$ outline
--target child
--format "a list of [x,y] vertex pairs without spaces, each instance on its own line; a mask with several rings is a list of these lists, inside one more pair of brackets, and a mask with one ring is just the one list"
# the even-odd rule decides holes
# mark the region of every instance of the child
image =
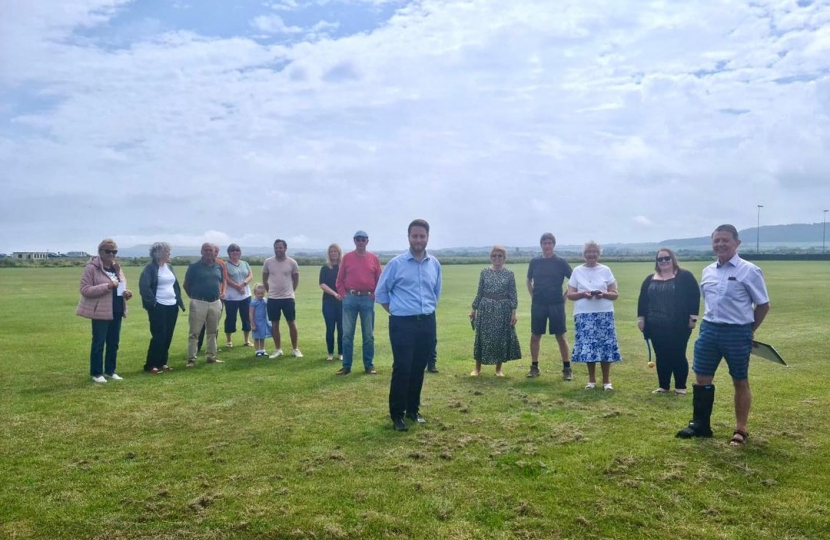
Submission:
[[269,355],[265,349],[265,340],[271,337],[271,323],[268,319],[267,314],[267,300],[264,298],[266,293],[265,287],[261,283],[257,283],[254,288],[254,294],[255,298],[250,302],[250,319],[256,352],[255,357],[264,357]]

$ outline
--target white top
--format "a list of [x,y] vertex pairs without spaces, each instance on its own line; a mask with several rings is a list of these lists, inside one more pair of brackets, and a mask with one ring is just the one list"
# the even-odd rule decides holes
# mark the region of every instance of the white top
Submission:
[[168,268],[167,263],[159,267],[157,288],[156,293],[156,302],[161,305],[170,306],[177,304],[174,288],[174,284],[176,279],[172,271]]
[[270,257],[265,260],[263,264],[263,270],[268,270],[268,293],[267,297],[270,299],[291,299],[295,298],[295,294],[293,286],[293,275],[299,274],[299,266],[293,258],[287,256],[281,261],[277,260],[276,257]]
[[[579,292],[598,290],[604,292],[608,292],[608,287],[616,283],[616,281],[610,269],[606,265],[598,264],[594,267],[589,267],[581,265],[573,269],[572,275],[568,282],[568,285],[575,288]],[[574,302],[574,314],[585,313],[614,312],[613,301],[603,298],[583,298]]]
[[754,306],[769,303],[769,298],[762,272],[759,267],[742,259],[736,254],[731,260],[722,265],[714,263],[704,268],[700,284],[705,306],[703,319],[713,323],[746,325],[754,322]]

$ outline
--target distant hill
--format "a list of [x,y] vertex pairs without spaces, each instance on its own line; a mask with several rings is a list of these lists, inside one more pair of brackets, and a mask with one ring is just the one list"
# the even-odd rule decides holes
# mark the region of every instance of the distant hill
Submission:
[[[809,224],[772,225],[760,227],[760,251],[791,250],[821,250],[822,244],[823,223]],[[625,243],[603,244],[603,250],[608,255],[628,255],[650,253],[662,246],[685,252],[711,252],[711,241],[709,235],[695,238],[669,239],[653,243]],[[468,247],[462,247],[431,250],[439,256],[476,257],[489,253],[491,246]],[[759,230],[753,227],[738,231],[742,242],[741,251],[748,253],[754,251]],[[138,245],[126,248],[120,248],[119,257],[148,257],[150,245]],[[271,247],[242,246],[242,252],[244,257],[268,257],[274,253]],[[531,256],[539,252],[539,246],[511,246],[506,248],[511,255],[520,256]],[[200,257],[200,247],[174,246],[173,257]],[[295,257],[325,257],[325,248],[292,250],[291,255]],[[582,245],[557,245],[557,252],[564,254],[581,254]],[[400,250],[376,251],[381,256],[393,256],[399,254]],[[224,252],[219,255],[225,257]]]

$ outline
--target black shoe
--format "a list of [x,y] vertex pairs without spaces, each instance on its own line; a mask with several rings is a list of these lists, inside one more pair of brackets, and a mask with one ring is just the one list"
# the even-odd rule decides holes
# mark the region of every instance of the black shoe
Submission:
[[403,419],[403,418],[398,417],[400,418],[395,418],[392,420],[393,424],[393,429],[396,431],[406,431],[409,429],[408,428]]
[[430,373],[439,373],[439,371],[437,367],[435,366],[429,366],[426,370]]
[[685,427],[676,433],[676,438],[687,439],[697,437],[706,438],[710,438],[713,436],[713,432],[709,426],[698,425],[695,421],[691,421],[688,426]]
[[407,412],[406,417],[415,422],[419,424],[423,424],[427,422],[426,421],[425,418],[418,413],[414,414],[415,415],[409,414]]
[[344,368],[340,368],[336,373],[336,375],[340,376],[349,374],[351,370]]

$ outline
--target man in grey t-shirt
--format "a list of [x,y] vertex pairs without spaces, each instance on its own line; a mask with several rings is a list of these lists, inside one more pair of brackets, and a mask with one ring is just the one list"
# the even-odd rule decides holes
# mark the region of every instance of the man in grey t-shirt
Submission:
[[294,356],[300,359],[303,355],[298,348],[298,332],[296,324],[295,294],[299,281],[299,268],[295,260],[286,255],[287,247],[287,241],[278,238],[274,243],[274,257],[270,257],[263,262],[262,282],[268,294],[267,305],[268,317],[272,324],[272,335],[276,350],[268,357],[273,359],[283,355],[279,325],[280,317],[284,315],[288,325]]

